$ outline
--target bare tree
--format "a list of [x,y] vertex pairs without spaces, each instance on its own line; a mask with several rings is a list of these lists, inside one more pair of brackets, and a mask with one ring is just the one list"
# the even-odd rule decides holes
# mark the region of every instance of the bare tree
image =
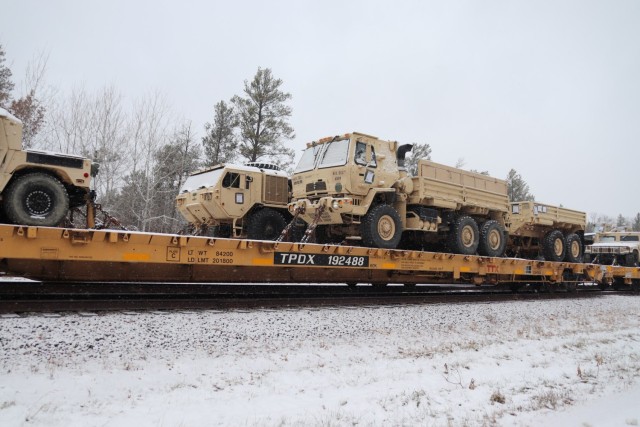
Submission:
[[36,137],[45,125],[45,114],[47,110],[44,93],[44,80],[48,59],[48,55],[41,53],[33,58],[27,66],[24,81],[22,85],[24,94],[20,97],[11,101],[9,109],[14,115],[22,121],[23,128],[22,131],[23,147],[30,148],[36,145]]
[[169,111],[165,98],[157,91],[137,101],[134,111],[129,155],[132,160],[131,171],[125,180],[125,185],[120,192],[120,211],[141,231],[149,231],[156,219],[154,215],[154,205],[157,201],[157,195],[160,190],[158,183],[159,176],[156,172],[158,165],[156,154],[168,141]]
[[238,114],[240,137],[240,155],[252,162],[264,159],[280,165],[285,168],[293,163],[294,151],[284,146],[284,141],[293,139],[295,135],[292,127],[289,123],[292,111],[286,102],[291,99],[291,94],[281,91],[282,80],[274,78],[269,68],[264,69],[259,68],[251,83],[245,80],[244,97],[234,96],[231,101]]
[[6,54],[1,43],[0,46],[0,108],[8,108],[10,104],[12,97],[12,92],[15,86],[11,79],[12,73],[9,67],[4,64],[6,61],[5,56]]
[[232,162],[236,155],[236,150],[238,145],[235,130],[238,124],[237,118],[233,108],[227,105],[224,101],[219,101],[214,108],[214,118],[213,123],[205,123],[205,128],[206,134],[203,138],[202,141],[207,159],[207,164],[211,166],[222,163]]

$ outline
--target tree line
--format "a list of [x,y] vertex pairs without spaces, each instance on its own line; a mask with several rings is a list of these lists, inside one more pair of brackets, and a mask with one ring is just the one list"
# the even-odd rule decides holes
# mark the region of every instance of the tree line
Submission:
[[[23,148],[34,148],[86,156],[101,165],[94,183],[99,203],[125,226],[142,231],[176,232],[186,225],[175,208],[175,198],[186,177],[195,171],[222,163],[270,162],[290,172],[295,152],[285,144],[296,137],[291,123],[292,109],[289,104],[292,95],[283,89],[283,81],[274,76],[271,69],[259,67],[252,79],[244,81],[241,92],[227,100],[220,100],[213,105],[212,120],[204,124],[204,135],[200,138],[189,120],[179,118],[163,94],[155,90],[129,103],[113,85],[92,92],[78,86],[65,95],[45,83],[47,56],[37,56],[28,64],[20,89],[16,89],[11,70],[6,64],[5,51],[0,43],[0,104],[23,122]],[[535,200],[525,179],[512,168],[506,176],[509,200]],[[640,232],[640,213],[634,218],[618,217],[617,221],[604,215],[590,214],[589,229],[603,223],[631,227]],[[419,158],[431,159],[432,150],[429,144],[417,143],[407,157],[406,166],[410,174],[416,175]],[[456,166],[461,168],[465,162],[461,158]]]

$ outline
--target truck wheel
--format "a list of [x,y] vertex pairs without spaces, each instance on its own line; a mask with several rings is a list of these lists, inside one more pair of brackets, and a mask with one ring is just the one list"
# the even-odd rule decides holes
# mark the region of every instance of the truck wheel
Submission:
[[254,240],[275,240],[279,237],[286,225],[286,222],[284,216],[275,210],[268,208],[264,208],[257,211],[250,217],[247,229],[247,238]]
[[457,218],[454,222],[448,238],[448,248],[454,253],[466,255],[472,255],[476,253],[479,245],[479,231],[478,226],[475,220],[468,216],[462,216]]
[[543,252],[545,260],[549,261],[560,262],[564,259],[566,251],[566,246],[564,237],[561,231],[557,230],[553,230],[545,235],[543,242]]
[[503,257],[506,247],[506,240],[503,226],[498,222],[494,220],[488,220],[483,225],[480,231],[480,238],[478,251],[481,255],[491,257]]
[[638,265],[638,252],[635,251],[625,256],[625,265],[629,267],[634,267]]
[[578,235],[574,233],[568,234],[565,239],[566,247],[566,252],[565,261],[573,263],[581,263],[583,260],[583,253],[582,242]]
[[361,224],[361,232],[363,244],[368,247],[388,249],[395,249],[399,244],[402,234],[402,228],[400,216],[394,208],[386,204],[381,204],[372,208],[364,217]]
[[44,173],[29,173],[18,178],[9,186],[4,195],[3,207],[8,219],[13,223],[32,226],[55,226],[62,222],[69,210],[69,199],[67,191],[60,181],[52,176]]

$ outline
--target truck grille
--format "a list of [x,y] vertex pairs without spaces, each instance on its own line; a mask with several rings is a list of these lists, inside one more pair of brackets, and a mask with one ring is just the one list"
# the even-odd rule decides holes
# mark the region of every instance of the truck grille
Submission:
[[326,182],[324,181],[315,181],[317,182],[310,183],[306,185],[306,192],[309,193],[320,191],[326,191],[327,187],[326,186]]

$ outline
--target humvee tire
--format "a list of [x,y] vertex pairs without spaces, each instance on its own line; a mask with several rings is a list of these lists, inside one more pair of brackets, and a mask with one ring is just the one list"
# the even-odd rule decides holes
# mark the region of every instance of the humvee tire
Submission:
[[286,225],[286,221],[283,215],[273,209],[267,208],[263,208],[253,213],[249,219],[247,229],[247,235],[248,239],[257,240],[276,240],[281,234]]
[[543,253],[545,260],[549,261],[560,262],[564,259],[566,252],[566,245],[564,237],[561,231],[557,230],[553,230],[545,235],[543,242]]
[[396,249],[399,243],[402,235],[402,225],[400,217],[398,213],[392,206],[385,204],[379,204],[371,209],[364,217],[361,224],[361,233],[363,245],[369,247],[388,249]]
[[23,175],[11,183],[4,195],[3,206],[7,217],[12,223],[31,226],[56,226],[62,222],[69,210],[69,197],[65,188],[59,180],[48,174],[35,172]]
[[501,224],[494,220],[488,220],[481,226],[478,250],[480,255],[491,257],[503,257],[506,247],[506,240],[504,230]]
[[454,253],[466,255],[474,255],[478,249],[479,243],[479,231],[478,226],[475,220],[468,216],[461,216],[456,219],[453,224],[449,233],[448,240],[448,248]]

